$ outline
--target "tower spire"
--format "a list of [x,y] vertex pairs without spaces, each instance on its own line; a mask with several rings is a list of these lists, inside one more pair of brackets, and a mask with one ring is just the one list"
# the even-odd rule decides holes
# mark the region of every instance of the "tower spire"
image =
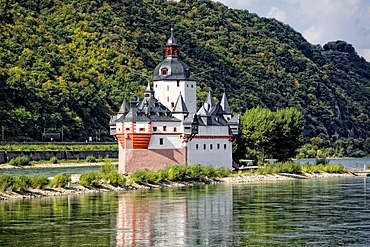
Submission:
[[170,57],[178,57],[179,55],[179,51],[180,45],[178,41],[174,36],[174,30],[175,29],[171,28],[171,35],[169,39],[167,41],[165,48],[165,55],[167,58]]

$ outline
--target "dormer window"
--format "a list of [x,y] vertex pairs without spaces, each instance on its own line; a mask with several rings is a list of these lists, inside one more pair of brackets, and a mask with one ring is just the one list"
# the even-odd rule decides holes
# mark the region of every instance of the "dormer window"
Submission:
[[161,74],[163,75],[167,75],[168,69],[165,67],[161,69]]
[[185,72],[187,77],[190,77],[191,74],[190,69],[186,69]]

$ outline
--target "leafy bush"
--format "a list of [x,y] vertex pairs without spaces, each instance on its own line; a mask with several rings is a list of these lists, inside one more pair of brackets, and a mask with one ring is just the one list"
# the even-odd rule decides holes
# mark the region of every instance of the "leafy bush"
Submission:
[[176,181],[199,180],[203,180],[204,178],[213,179],[217,177],[221,177],[230,176],[231,172],[227,169],[222,167],[216,168],[210,166],[192,165],[194,166],[178,165],[173,165],[157,171],[150,171],[146,169],[134,171],[130,176],[130,181],[137,183],[145,183],[143,182],[152,183],[157,183],[161,181],[167,181],[165,180]]
[[51,163],[53,164],[57,164],[58,162],[58,161],[57,157],[53,156],[50,160]]
[[15,180],[12,187],[13,189],[24,190],[28,189],[29,188],[32,186],[32,180],[31,176],[27,176],[23,175],[24,176],[20,176],[16,178],[15,179]]
[[79,182],[80,185],[84,186],[95,185],[100,183],[101,178],[101,174],[99,172],[95,171],[93,172],[83,172],[80,177]]
[[39,176],[35,176],[31,177],[31,186],[32,188],[36,188],[41,189],[48,185],[50,181],[49,180],[47,176],[41,175]]
[[290,173],[320,173],[324,172],[333,173],[339,173],[344,172],[346,171],[344,167],[342,165],[338,164],[302,164],[290,162],[281,162],[273,164],[267,165],[266,165],[257,169],[256,173],[262,175],[267,174]]
[[17,166],[21,166],[30,165],[30,161],[28,157],[27,156],[23,156],[21,157],[17,157],[13,159],[12,158],[9,162],[9,165]]
[[86,157],[86,162],[92,163],[96,163],[96,158],[93,156],[91,155]]
[[228,169],[224,167],[220,167],[216,169],[217,177],[227,177],[231,176],[231,171]]
[[119,173],[116,171],[107,174],[103,177],[103,181],[106,183],[117,186],[118,185],[124,184],[126,182],[126,178],[122,175],[124,174]]
[[148,174],[148,170],[146,169],[142,170],[137,170],[131,173],[130,177],[129,177],[131,182],[140,183],[147,182],[148,178],[147,180]]
[[114,165],[110,163],[107,163],[103,164],[100,168],[100,173],[104,174],[108,174],[112,172],[115,172],[116,170]]
[[71,178],[70,175],[62,173],[63,174],[57,174],[54,178],[51,185],[53,186],[51,187],[65,187],[67,184],[71,182]]
[[0,189],[1,191],[5,191],[7,188],[12,187],[13,184],[15,179],[13,178],[15,177],[13,177],[8,174],[4,174],[0,176]]

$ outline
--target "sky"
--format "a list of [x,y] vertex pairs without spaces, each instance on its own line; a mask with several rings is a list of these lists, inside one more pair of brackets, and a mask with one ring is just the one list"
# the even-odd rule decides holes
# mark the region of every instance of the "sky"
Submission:
[[370,0],[216,0],[231,8],[244,9],[263,17],[274,18],[289,25],[304,36],[310,43],[323,45],[330,41],[343,40],[353,45],[359,55],[364,57],[368,61],[370,61]]

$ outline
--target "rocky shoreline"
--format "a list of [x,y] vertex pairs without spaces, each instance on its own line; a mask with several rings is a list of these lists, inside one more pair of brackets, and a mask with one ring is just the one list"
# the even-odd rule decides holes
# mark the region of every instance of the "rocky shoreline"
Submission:
[[[229,177],[220,178],[216,180],[212,180],[188,182],[173,182],[169,181],[165,183],[155,184],[132,184],[124,186],[101,185],[95,186],[82,186],[78,184],[80,174],[73,174],[71,177],[72,181],[69,185],[63,188],[30,189],[22,191],[8,191],[0,192],[0,200],[19,199],[33,198],[51,196],[57,196],[81,194],[102,192],[115,191],[127,191],[139,189],[164,188],[167,187],[179,187],[199,185],[214,183],[259,183],[291,180],[304,179],[311,179],[335,177],[342,177],[355,176],[351,173],[332,174],[330,173],[309,174],[311,173],[297,174],[282,173],[280,174],[252,175],[243,174],[240,176],[236,175]],[[86,163],[70,164],[49,164],[35,165],[28,168],[52,167],[83,166],[91,165],[98,166],[103,164],[95,163],[96,164]],[[1,168],[4,169],[15,168],[2,165]]]

